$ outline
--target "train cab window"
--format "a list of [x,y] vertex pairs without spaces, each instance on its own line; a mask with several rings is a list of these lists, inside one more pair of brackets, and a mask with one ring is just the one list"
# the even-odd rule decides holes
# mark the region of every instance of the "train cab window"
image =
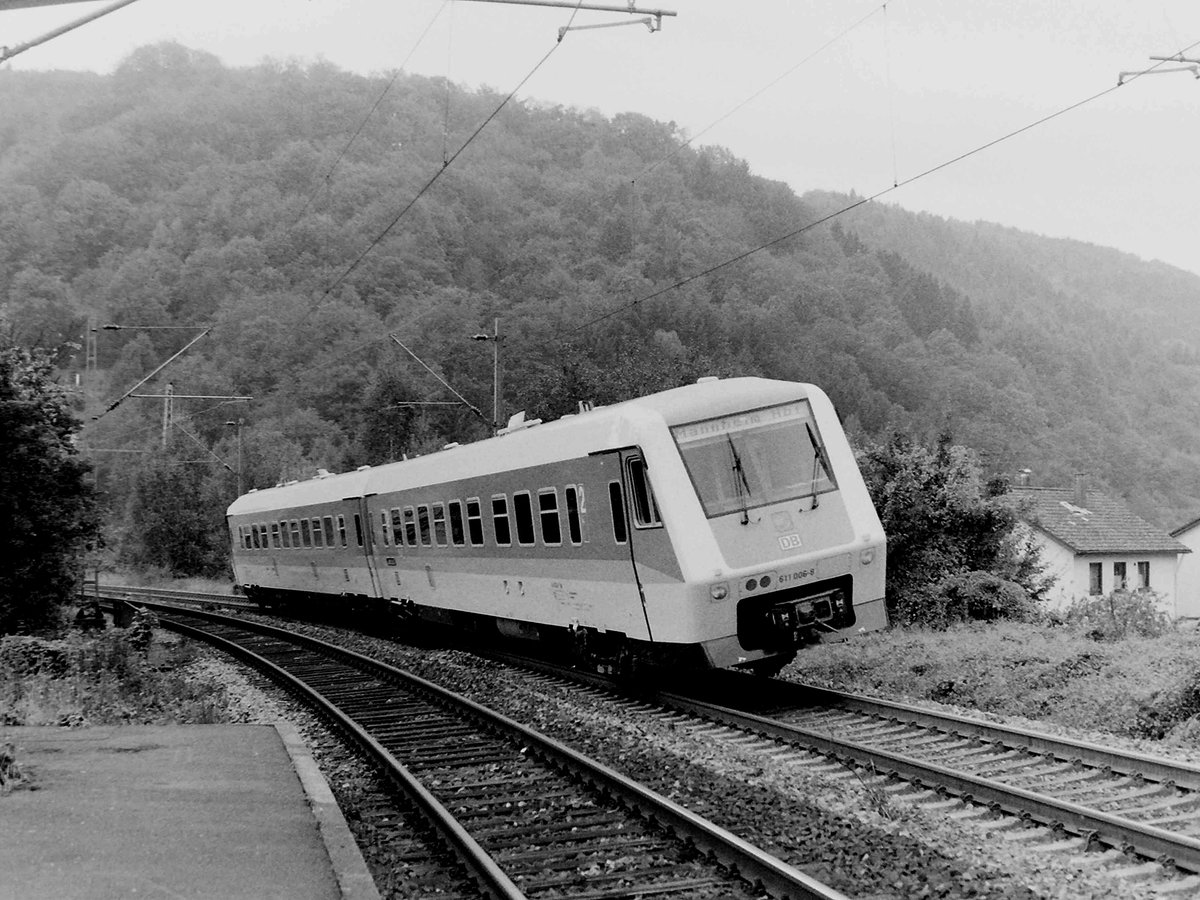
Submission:
[[392,508],[390,511],[390,516],[392,532],[394,536],[396,546],[400,546],[405,543],[404,532],[401,512],[400,508]]
[[609,483],[610,506],[611,510],[614,540],[618,544],[625,544],[628,540],[628,536],[622,488],[620,482],[614,481]]
[[640,457],[631,457],[626,460],[626,470],[628,475],[633,512],[634,524],[638,528],[660,527],[662,522],[649,480],[644,459]]
[[565,488],[565,503],[567,512],[568,530],[571,543],[579,546],[583,541],[582,523],[579,502],[581,491],[577,486],[572,485]]
[[364,547],[364,535],[361,517],[357,512],[354,516],[354,521],[356,537],[356,546],[360,547]]
[[463,546],[465,542],[462,513],[462,507],[461,502],[457,500],[453,500],[448,503],[448,514],[450,529],[450,535],[451,543],[455,546]]
[[300,524],[298,520],[291,520],[291,534],[292,538],[291,543],[293,548],[299,549],[302,545]]
[[472,546],[482,546],[484,542],[484,536],[482,520],[481,503],[478,498],[467,499],[466,507],[467,511],[467,527],[469,539]]
[[272,548],[278,549],[281,545],[279,524],[277,522],[270,525],[271,538],[270,543]]
[[417,505],[417,523],[419,538],[421,546],[427,547],[432,546],[432,538],[429,506],[425,504]]
[[518,543],[523,546],[529,546],[535,543],[535,536],[533,519],[532,500],[529,492],[518,492],[513,495],[513,507]]
[[307,519],[302,519],[300,522],[300,526],[301,542],[304,547],[312,547],[312,541],[310,525],[310,521]]
[[320,548],[324,546],[322,527],[321,520],[318,516],[311,519],[313,543],[314,546]]
[[508,509],[507,495],[493,495],[492,502],[492,509],[494,532],[497,545],[502,546],[511,546],[512,542]]
[[337,530],[341,547],[347,547],[348,543],[347,530],[345,516],[339,514],[336,518]]
[[332,516],[326,516],[322,519],[325,538],[325,543],[327,547],[332,548],[335,546],[335,536],[333,518]]
[[447,545],[447,534],[445,506],[441,503],[437,503],[432,506],[433,529],[434,533],[434,540],[437,546],[443,547]]
[[562,545],[561,523],[559,515],[558,502],[556,488],[542,489],[538,495],[539,515],[543,544],[550,546],[558,546]]

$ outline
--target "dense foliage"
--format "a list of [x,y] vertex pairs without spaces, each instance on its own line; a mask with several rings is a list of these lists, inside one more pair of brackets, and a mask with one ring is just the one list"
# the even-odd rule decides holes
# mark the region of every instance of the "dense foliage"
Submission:
[[[90,414],[98,414],[209,324],[214,329],[144,391],[158,394],[169,379],[179,394],[254,397],[247,403],[182,399],[164,447],[160,402],[131,396],[85,431],[124,559],[191,573],[219,568],[220,511],[236,491],[237,445],[246,488],[394,459],[487,434],[492,386],[491,345],[470,340],[501,319],[503,409],[545,418],[708,374],[754,374],[819,383],[828,390],[860,445],[902,431],[928,442],[946,428],[979,452],[987,473],[1030,467],[1052,479],[1085,469],[1151,519],[1174,525],[1200,508],[1200,322],[1182,315],[1169,333],[1160,328],[1165,311],[1200,307],[1200,279],[1102,250],[1065,247],[1036,252],[982,230],[966,243],[952,224],[873,205],[843,226],[815,228],[723,265],[812,221],[846,198],[799,196],[718,148],[689,146],[675,124],[524,102],[511,102],[403,216],[400,212],[499,103],[499,95],[418,77],[359,77],[326,65],[268,64],[232,71],[208,55],[168,43],[136,50],[112,75],[0,71],[0,323],[19,344],[50,346],[68,372],[81,374]],[[90,321],[146,327],[97,332],[95,371],[72,350]],[[484,414],[456,405],[442,385],[386,337],[394,333]],[[1110,288],[1098,310],[1078,266],[1105,270]],[[186,538],[166,539],[160,526],[187,511]],[[150,496],[174,484],[174,511]],[[1119,317],[1117,295],[1139,314]]]
[[0,348],[0,479],[0,592],[0,634],[46,628],[56,623],[59,607],[69,601],[80,576],[85,545],[97,537],[97,518],[94,492],[84,478],[92,467],[77,453],[73,440],[79,426],[53,376],[54,368],[48,357],[16,348]]
[[925,447],[900,434],[883,443],[870,445],[859,454],[859,464],[888,538],[887,601],[890,620],[895,624],[943,627],[954,622],[1003,619],[1030,620],[1038,618],[1037,602],[1048,588],[1037,549],[1014,532],[1019,510],[1005,499],[1008,484],[1001,478],[985,480],[975,455],[967,448],[953,444],[948,435],[941,435],[934,448]]

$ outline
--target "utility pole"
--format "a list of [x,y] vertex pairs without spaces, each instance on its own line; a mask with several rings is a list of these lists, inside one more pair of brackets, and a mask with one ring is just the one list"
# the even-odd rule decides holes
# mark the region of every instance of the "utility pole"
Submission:
[[499,430],[502,422],[500,405],[501,387],[500,362],[500,345],[502,338],[499,332],[499,319],[495,318],[493,324],[493,333],[489,335],[485,333],[476,333],[471,339],[477,341],[491,341],[493,345],[493,410],[492,419],[494,432]]

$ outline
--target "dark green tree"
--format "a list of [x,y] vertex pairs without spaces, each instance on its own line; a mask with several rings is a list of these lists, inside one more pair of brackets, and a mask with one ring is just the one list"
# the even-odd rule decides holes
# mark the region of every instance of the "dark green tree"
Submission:
[[941,626],[957,620],[1008,618],[1029,618],[1035,614],[1037,602],[1048,588],[1037,552],[1017,531],[1018,509],[1002,497],[1009,490],[1004,478],[985,479],[973,450],[954,444],[948,434],[941,435],[933,448],[923,446],[904,434],[894,434],[887,442],[867,447],[859,456],[859,464],[888,538],[887,601],[890,616],[895,623]]
[[57,623],[59,608],[70,601],[80,570],[82,552],[98,539],[98,516],[94,489],[85,480],[91,466],[78,456],[73,440],[81,424],[70,411],[64,392],[53,382],[53,366],[47,353],[10,347],[0,348],[0,478],[0,590],[0,634],[48,629]]

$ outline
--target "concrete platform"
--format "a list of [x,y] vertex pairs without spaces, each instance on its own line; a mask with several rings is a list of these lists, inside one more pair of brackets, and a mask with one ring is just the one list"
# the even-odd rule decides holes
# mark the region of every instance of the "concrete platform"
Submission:
[[0,741],[15,744],[17,761],[36,789],[21,788],[0,796],[0,900],[100,900],[134,898],[274,898],[298,900],[379,900],[375,886],[327,785],[297,734],[290,726],[150,726],[72,729],[0,727]]

